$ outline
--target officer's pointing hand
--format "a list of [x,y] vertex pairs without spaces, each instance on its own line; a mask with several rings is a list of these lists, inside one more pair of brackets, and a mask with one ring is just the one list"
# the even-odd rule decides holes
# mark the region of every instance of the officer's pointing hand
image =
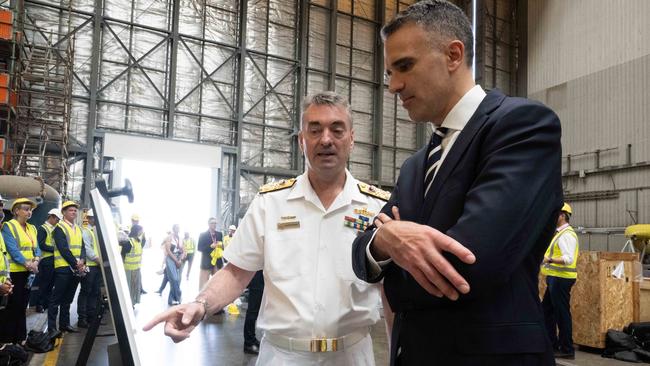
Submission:
[[443,255],[443,252],[449,252],[465,263],[470,264],[474,263],[476,259],[474,254],[454,239],[426,225],[422,225],[408,221],[401,221],[398,208],[394,206],[391,210],[395,219],[391,219],[388,215],[380,214],[375,220],[378,231],[371,246],[371,251],[375,259],[380,260],[392,258],[395,263],[410,273],[418,283],[428,292],[437,297],[445,296],[452,300],[456,300],[459,296],[458,292],[465,294],[469,292],[470,288],[468,283],[456,270]]
[[176,343],[180,342],[188,338],[193,330],[200,322],[204,314],[205,310],[204,306],[199,303],[189,303],[175,306],[162,313],[157,315],[143,327],[143,331],[148,331],[160,323],[165,322],[164,333],[172,339]]

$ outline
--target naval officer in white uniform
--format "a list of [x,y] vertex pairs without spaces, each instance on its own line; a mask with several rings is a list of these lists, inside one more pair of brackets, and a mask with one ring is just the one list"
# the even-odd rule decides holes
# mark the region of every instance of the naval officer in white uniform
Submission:
[[174,307],[152,319],[143,329],[148,330],[160,322],[165,322],[165,334],[177,342],[185,339],[204,317],[222,308],[239,296],[257,270],[264,270],[265,289],[257,325],[264,332],[257,365],[375,365],[369,328],[379,320],[380,288],[355,279],[351,264],[351,245],[358,232],[364,230],[389,198],[389,193],[356,180],[345,168],[354,144],[354,133],[350,108],[346,100],[332,92],[324,92],[305,98],[299,142],[308,170],[299,177],[262,186],[258,195],[253,201],[224,255],[230,263],[212,278],[194,302]]

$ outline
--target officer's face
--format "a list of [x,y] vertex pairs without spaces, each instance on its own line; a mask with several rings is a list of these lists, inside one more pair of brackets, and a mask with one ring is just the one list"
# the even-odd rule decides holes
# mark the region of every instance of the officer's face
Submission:
[[344,108],[339,106],[319,105],[312,105],[303,112],[302,128],[299,134],[300,147],[304,154],[308,168],[318,174],[326,174],[344,170],[354,144],[354,134],[349,117]]

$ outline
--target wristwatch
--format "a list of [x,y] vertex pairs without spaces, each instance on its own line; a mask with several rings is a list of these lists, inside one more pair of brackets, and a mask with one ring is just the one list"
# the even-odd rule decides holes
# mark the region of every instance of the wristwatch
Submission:
[[205,318],[208,312],[208,304],[206,299],[196,299],[192,302],[202,304],[204,309],[204,313],[200,321],[203,321]]

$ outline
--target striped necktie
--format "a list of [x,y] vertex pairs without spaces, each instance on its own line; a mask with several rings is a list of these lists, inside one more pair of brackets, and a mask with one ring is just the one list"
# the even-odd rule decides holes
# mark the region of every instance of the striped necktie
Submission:
[[428,148],[427,161],[425,167],[425,173],[424,180],[425,192],[424,194],[425,200],[431,187],[435,173],[441,162],[442,152],[442,141],[448,132],[448,128],[440,127],[433,132]]

